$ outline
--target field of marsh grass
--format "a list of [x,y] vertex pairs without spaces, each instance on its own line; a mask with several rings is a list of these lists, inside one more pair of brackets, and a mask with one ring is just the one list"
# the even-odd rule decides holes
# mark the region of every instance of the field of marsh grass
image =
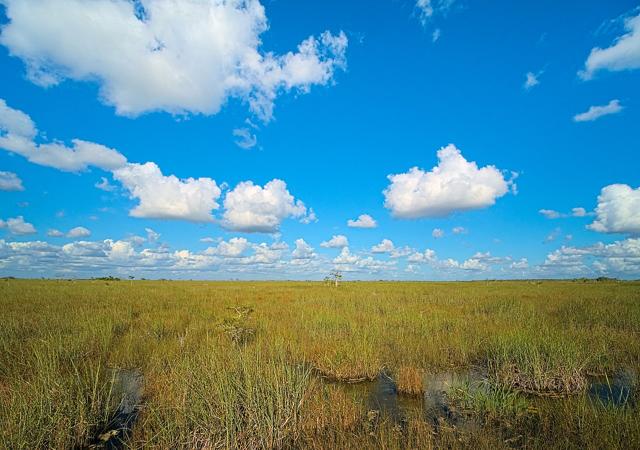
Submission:
[[443,283],[353,282],[334,287],[312,282],[237,282],[0,280],[0,449],[57,448],[403,448],[640,448],[640,398],[637,379],[640,368],[640,282],[547,281]]

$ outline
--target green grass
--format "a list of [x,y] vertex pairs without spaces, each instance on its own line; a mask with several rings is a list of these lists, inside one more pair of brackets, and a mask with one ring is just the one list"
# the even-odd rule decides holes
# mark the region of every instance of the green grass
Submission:
[[[137,368],[144,376],[143,408],[128,444],[133,448],[500,448],[640,448],[640,414],[636,407],[617,408],[592,402],[582,394],[591,374],[615,374],[619,369],[640,370],[640,282],[573,282],[569,281],[441,283],[344,283],[337,288],[317,283],[292,282],[262,283],[140,281],[80,281],[0,280],[0,449],[67,448],[87,446],[115,413],[120,399],[114,394],[114,369]],[[351,398],[339,384],[326,383],[318,374],[334,380],[374,379],[382,368],[396,380],[400,391],[416,396],[423,392],[423,372],[467,370],[473,366],[487,372],[491,388],[484,391],[464,389],[451,397],[469,414],[479,418],[480,427],[468,430],[436,428],[418,412],[411,410],[401,427],[385,416],[372,425],[365,402]],[[550,400],[539,394],[559,396]]]

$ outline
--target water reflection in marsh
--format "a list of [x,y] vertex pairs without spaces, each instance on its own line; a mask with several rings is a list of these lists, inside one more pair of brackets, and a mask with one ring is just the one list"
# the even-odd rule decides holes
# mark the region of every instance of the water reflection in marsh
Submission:
[[119,399],[119,405],[115,414],[103,429],[96,437],[94,445],[92,447],[96,448],[117,449],[125,448],[127,439],[130,437],[133,427],[139,415],[142,402],[143,388],[143,376],[141,372],[135,369],[121,369],[114,372],[113,394]]
[[[507,393],[509,404],[505,399],[505,391],[495,387],[481,370],[474,370],[425,373],[423,380],[423,394],[416,396],[406,395],[399,392],[395,382],[390,374],[381,372],[375,380],[356,383],[331,383],[338,385],[369,412],[369,418],[385,417],[398,424],[402,424],[410,417],[421,417],[436,428],[443,427],[455,428],[464,431],[471,431],[480,427],[478,412],[461,407],[458,403],[460,392],[469,397],[481,398],[485,400],[500,393],[503,407],[510,407],[514,410],[521,406],[521,411],[534,411],[544,404],[550,405],[555,402],[570,401],[578,397],[564,398],[539,397],[515,392]],[[635,407],[637,400],[638,378],[636,372],[626,369],[611,377],[593,377],[583,395],[590,401],[598,405],[618,407]]]

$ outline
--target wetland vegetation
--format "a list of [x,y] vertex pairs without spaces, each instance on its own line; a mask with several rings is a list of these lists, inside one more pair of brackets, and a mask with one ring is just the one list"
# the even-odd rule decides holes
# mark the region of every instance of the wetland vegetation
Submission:
[[0,279],[0,447],[13,449],[56,448],[387,448],[640,448],[640,420],[638,377],[640,366],[640,282],[596,281],[492,281],[456,283],[345,282],[337,286],[311,282],[203,282],[94,280],[72,281]]

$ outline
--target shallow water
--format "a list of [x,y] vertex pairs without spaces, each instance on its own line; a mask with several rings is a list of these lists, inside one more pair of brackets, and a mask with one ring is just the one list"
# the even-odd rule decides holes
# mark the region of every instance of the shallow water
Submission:
[[122,369],[116,371],[114,375],[114,395],[120,398],[119,406],[117,411],[105,428],[100,432],[96,438],[96,447],[111,449],[118,449],[125,448],[125,442],[129,437],[133,427],[138,417],[142,401],[143,391],[143,376],[140,371],[133,369]]
[[[472,430],[479,426],[476,418],[455,410],[447,397],[447,393],[459,386],[464,386],[472,392],[487,389],[490,383],[485,374],[478,370],[470,370],[462,372],[442,372],[426,373],[423,380],[424,394],[419,396],[412,396],[400,394],[392,377],[382,371],[375,380],[358,383],[335,383],[360,402],[371,412],[375,410],[374,417],[378,414],[389,418],[396,423],[402,423],[409,417],[422,417],[437,428],[441,426],[454,427],[463,430]],[[594,378],[584,394],[593,401],[597,401],[603,405],[624,406],[635,406],[634,393],[638,386],[638,378],[635,372],[627,369],[621,371],[613,377]],[[560,398],[534,397],[534,403],[565,401]]]
[[638,387],[638,376],[636,372],[631,369],[624,369],[619,372],[610,378],[605,376],[594,378],[590,384],[588,389],[587,394],[591,400],[605,405],[609,405],[618,407],[627,406],[635,406],[635,400],[633,395]]

